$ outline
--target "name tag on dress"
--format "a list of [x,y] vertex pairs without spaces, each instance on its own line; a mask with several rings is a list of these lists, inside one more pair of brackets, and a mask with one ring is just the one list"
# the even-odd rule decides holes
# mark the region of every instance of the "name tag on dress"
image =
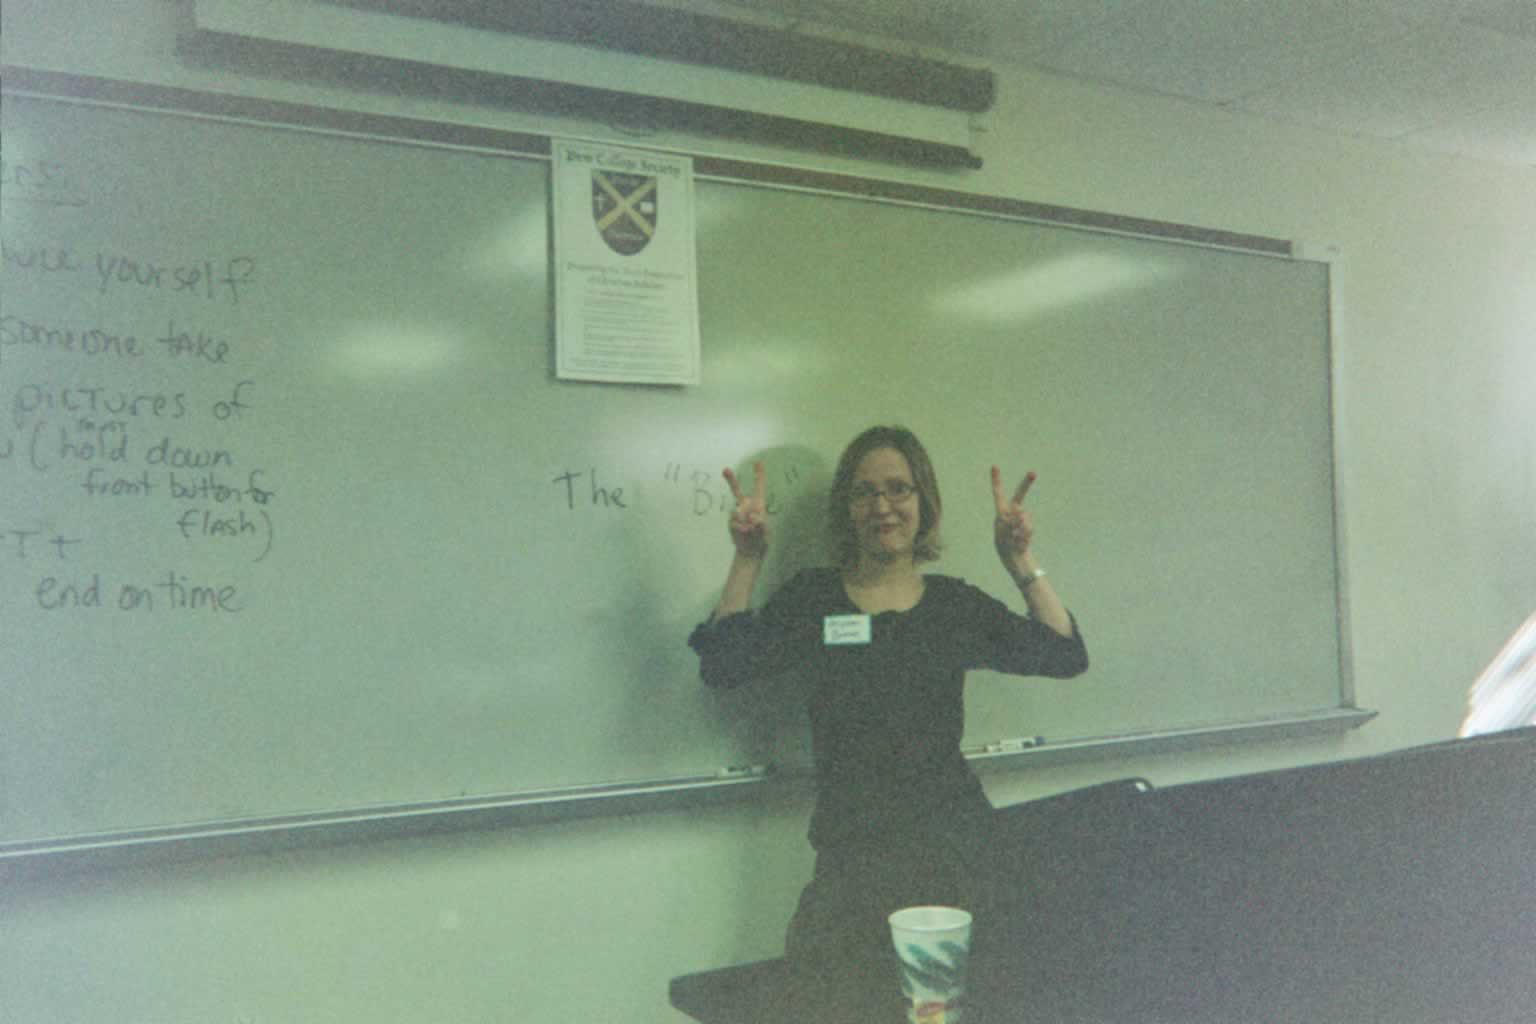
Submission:
[[824,644],[828,646],[841,645],[867,645],[872,641],[871,616],[864,614],[826,616],[824,620]]

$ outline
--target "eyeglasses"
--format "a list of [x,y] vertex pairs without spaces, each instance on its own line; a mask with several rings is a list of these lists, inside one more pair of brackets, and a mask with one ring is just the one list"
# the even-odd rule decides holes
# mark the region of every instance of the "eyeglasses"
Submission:
[[872,506],[878,497],[884,496],[892,505],[905,502],[913,497],[917,491],[916,485],[900,480],[887,483],[884,488],[879,488],[867,483],[861,483],[853,486],[850,490],[850,502],[856,506]]

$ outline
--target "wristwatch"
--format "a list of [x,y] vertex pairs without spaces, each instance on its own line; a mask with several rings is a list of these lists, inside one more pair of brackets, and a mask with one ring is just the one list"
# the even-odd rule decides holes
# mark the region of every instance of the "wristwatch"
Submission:
[[1021,590],[1027,590],[1038,580],[1047,575],[1046,571],[1042,568],[1038,568],[1021,574],[1016,577],[1016,582]]

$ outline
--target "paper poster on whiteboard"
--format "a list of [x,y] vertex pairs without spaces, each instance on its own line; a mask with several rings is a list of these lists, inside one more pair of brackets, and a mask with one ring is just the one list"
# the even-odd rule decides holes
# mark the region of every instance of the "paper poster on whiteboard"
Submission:
[[651,384],[699,384],[700,366],[692,166],[690,158],[599,144],[555,141],[552,154],[557,378]]

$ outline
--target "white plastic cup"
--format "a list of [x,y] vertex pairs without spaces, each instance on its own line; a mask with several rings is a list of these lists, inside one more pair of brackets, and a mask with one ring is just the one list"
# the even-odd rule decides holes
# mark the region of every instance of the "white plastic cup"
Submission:
[[902,987],[908,1001],[907,1013],[910,1024],[957,1024],[961,1019],[966,969],[969,955],[972,915],[963,909],[943,906],[918,906],[898,910],[889,916],[892,938],[901,966]]

